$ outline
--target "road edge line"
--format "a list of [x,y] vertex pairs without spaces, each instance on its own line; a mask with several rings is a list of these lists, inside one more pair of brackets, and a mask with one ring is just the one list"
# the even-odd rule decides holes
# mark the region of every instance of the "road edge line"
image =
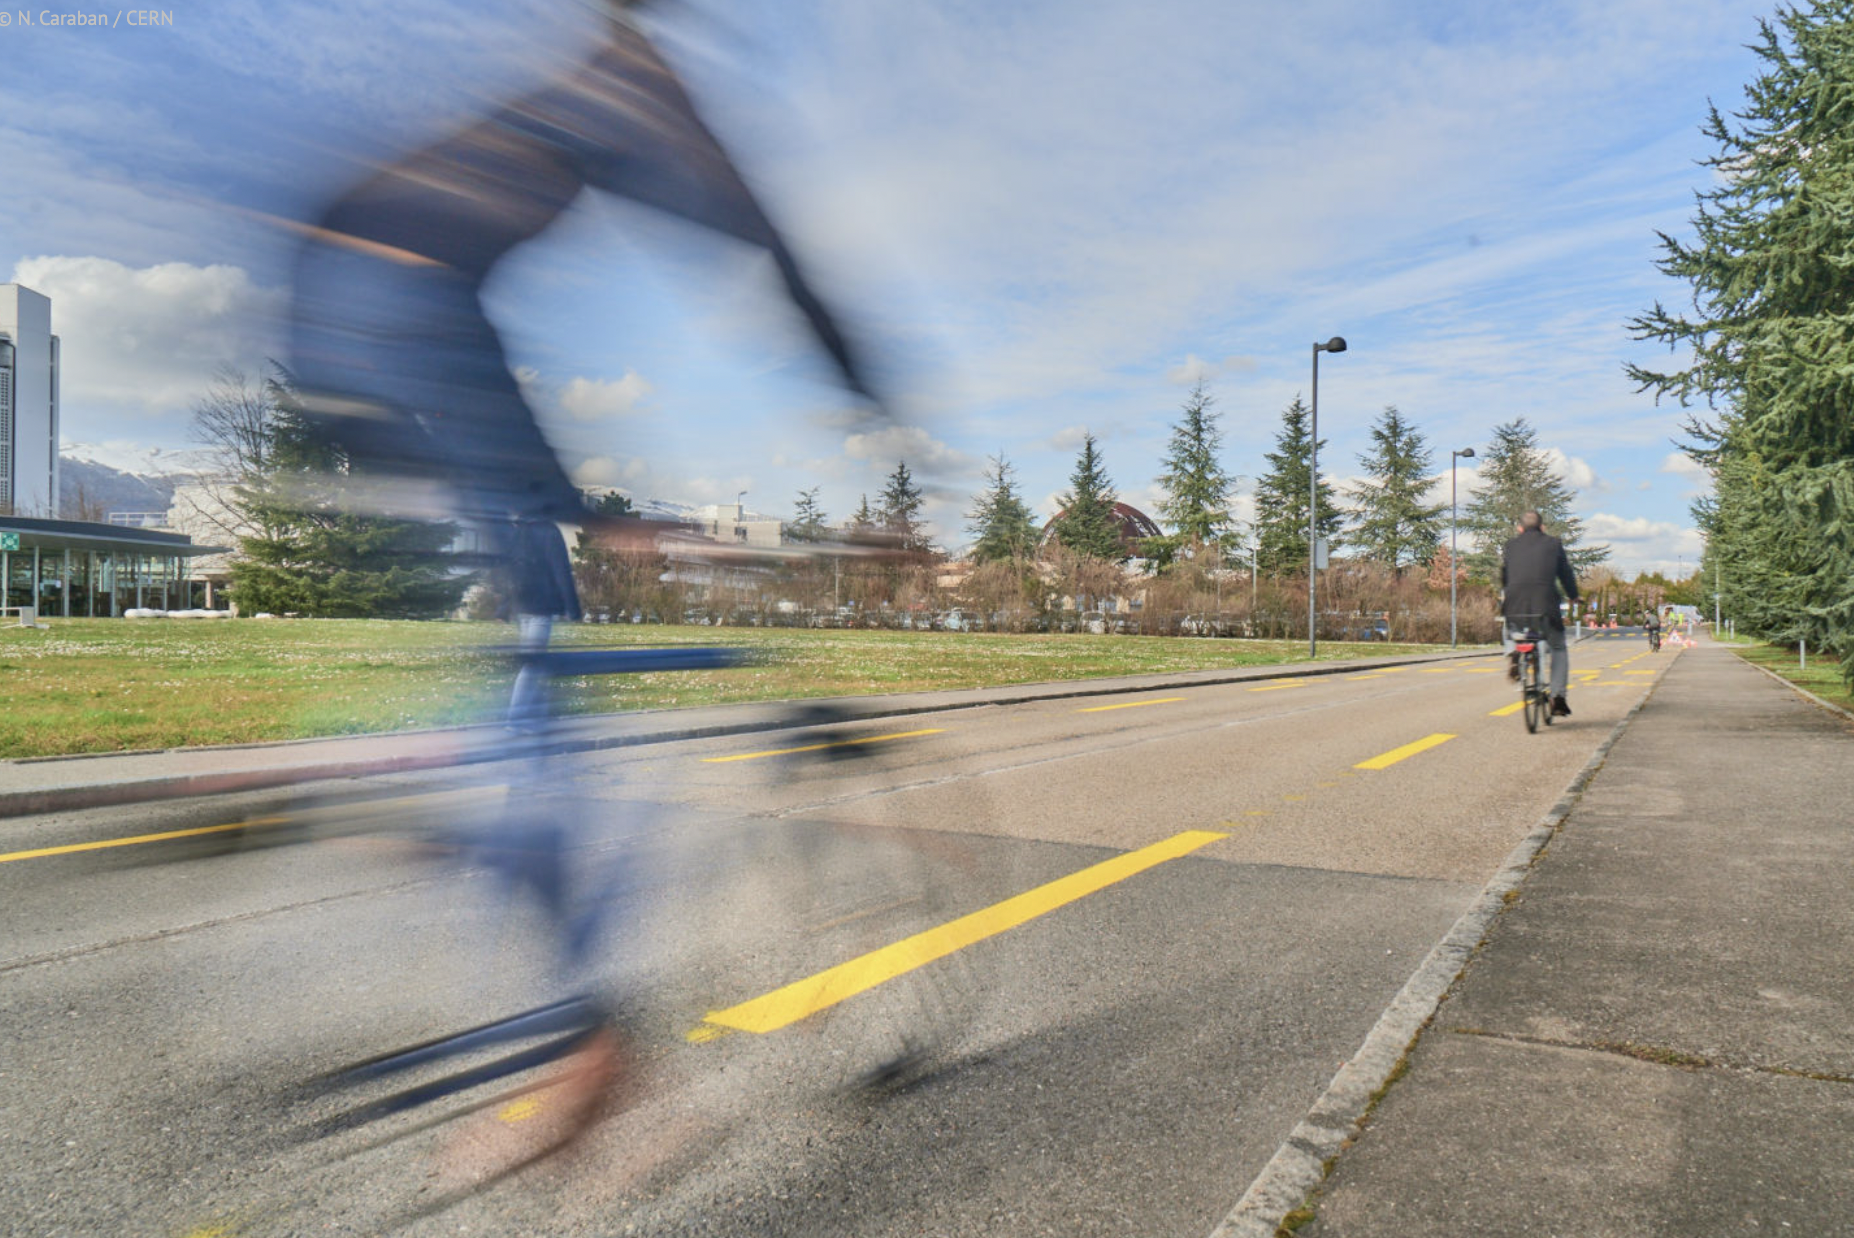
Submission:
[[1340,1070],[1230,1211],[1210,1234],[1210,1238],[1276,1238],[1286,1214],[1301,1206],[1325,1180],[1334,1161],[1360,1133],[1366,1113],[1413,1046],[1507,904],[1506,896],[1517,888],[1573,809],[1627,728],[1652,697],[1665,676],[1665,670],[1617,724],[1532,830],[1518,843],[1474,901],[1427,956],[1383,1012],[1359,1048]]

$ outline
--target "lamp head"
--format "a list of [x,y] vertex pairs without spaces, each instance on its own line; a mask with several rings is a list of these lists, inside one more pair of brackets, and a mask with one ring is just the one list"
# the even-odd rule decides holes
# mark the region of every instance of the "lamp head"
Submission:
[[1470,458],[1475,457],[1476,453],[1474,448],[1461,449],[1453,453],[1460,458]]
[[1314,344],[1315,351],[1323,351],[1337,353],[1346,351],[1347,345],[1343,337],[1334,336],[1323,344],[1318,343]]

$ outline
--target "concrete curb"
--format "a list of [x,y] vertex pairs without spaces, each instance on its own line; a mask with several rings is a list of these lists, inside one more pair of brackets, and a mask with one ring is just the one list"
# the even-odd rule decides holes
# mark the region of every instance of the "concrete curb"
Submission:
[[1773,670],[1736,654],[1743,662],[1761,671],[1774,680],[1799,694],[1814,704],[1851,722],[1854,722],[1854,713],[1817,695]]
[[[310,782],[492,762],[509,758],[501,727],[474,727],[387,733],[378,739],[417,735],[481,733],[493,743],[440,754],[404,754],[227,771],[98,782],[0,793],[0,818],[68,812],[133,803],[264,790]],[[1179,672],[1134,684],[1079,680],[1020,685],[1017,693],[963,701],[922,701],[884,706],[882,696],[768,702],[802,708],[839,704],[842,723],[965,709],[1237,683],[1261,679],[1314,677],[1490,656],[1494,651],[1478,649],[1438,654],[1409,655],[1372,661],[1351,660],[1327,665],[1234,668],[1229,672]],[[788,729],[794,725],[790,715],[640,732],[567,737],[546,746],[547,755],[561,755]],[[275,745],[229,745],[219,749],[166,749],[152,752],[248,751],[259,748],[296,746],[340,737],[283,741]],[[144,753],[83,754],[57,758],[28,758],[21,762],[69,761],[152,754]],[[651,710],[634,715],[591,715],[592,720],[650,716]]]
[[1211,1238],[1276,1238],[1284,1218],[1324,1182],[1332,1161],[1359,1134],[1370,1105],[1412,1047],[1506,905],[1506,896],[1519,887],[1541,852],[1561,826],[1630,723],[1652,697],[1662,678],[1657,676],[1646,693],[1616,725],[1547,813],[1508,855],[1499,870],[1387,1006],[1357,1052],[1341,1069],[1221,1223],[1212,1231]]

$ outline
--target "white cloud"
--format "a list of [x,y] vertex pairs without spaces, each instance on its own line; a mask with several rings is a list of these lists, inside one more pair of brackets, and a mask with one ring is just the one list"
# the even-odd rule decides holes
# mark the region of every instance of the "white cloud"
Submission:
[[1227,373],[1249,372],[1259,368],[1255,358],[1241,355],[1230,355],[1217,362],[1207,361],[1190,352],[1183,362],[1169,369],[1165,375],[1166,381],[1180,386],[1192,386]]
[[1697,483],[1709,481],[1710,475],[1706,468],[1686,453],[1676,451],[1665,456],[1660,467],[1661,472],[1675,475]]
[[652,389],[651,384],[634,371],[627,369],[622,379],[606,380],[575,377],[564,386],[559,397],[559,404],[568,415],[584,423],[621,417],[636,411]]
[[52,299],[53,329],[61,338],[61,385],[65,405],[94,400],[141,407],[150,411],[171,411],[188,406],[205,390],[215,369],[229,363],[254,372],[262,365],[286,296],[283,290],[260,287],[240,266],[169,263],[136,269],[102,257],[46,256],[21,260],[14,268],[11,281],[31,287]]
[[1557,448],[1546,448],[1544,454],[1549,460],[1554,471],[1576,490],[1588,493],[1603,493],[1609,489],[1608,484],[1601,479],[1593,467],[1584,459],[1571,456]]
[[1683,556],[1686,563],[1696,565],[1703,550],[1703,539],[1696,529],[1671,522],[1642,517],[1628,517],[1599,511],[1584,519],[1584,544],[1609,544],[1613,552],[1613,566],[1627,574],[1644,570],[1675,571]]
[[1087,426],[1070,426],[1061,430],[1047,440],[1047,446],[1053,450],[1067,452],[1079,451],[1083,444],[1085,437],[1091,432]]
[[970,472],[979,464],[970,454],[953,448],[933,437],[923,428],[916,426],[893,425],[877,431],[849,435],[844,441],[844,452],[849,458],[888,466],[897,461],[908,462],[911,473]]

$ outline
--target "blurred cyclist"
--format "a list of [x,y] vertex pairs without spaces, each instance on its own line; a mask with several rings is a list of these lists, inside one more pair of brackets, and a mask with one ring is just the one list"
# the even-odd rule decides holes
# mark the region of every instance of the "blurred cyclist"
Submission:
[[[603,41],[590,58],[553,81],[377,171],[326,209],[297,258],[291,321],[292,367],[303,417],[342,448],[358,503],[458,517],[483,527],[513,586],[512,606],[525,652],[545,648],[554,618],[578,618],[579,604],[559,522],[599,526],[542,433],[508,366],[500,337],[484,313],[480,290],[502,259],[553,223],[586,187],[637,201],[768,251],[794,301],[854,392],[870,395],[861,367],[790,251],[660,56],[623,4],[609,10]],[[582,977],[589,934],[585,912],[571,897],[570,822],[523,807],[472,847],[472,857],[536,898],[553,928],[559,974]],[[590,1121],[602,1091],[622,1064],[618,1038],[599,1002],[584,994],[535,1016],[555,1031],[579,1022],[588,1029],[561,1075],[576,1121]],[[508,719],[516,733],[534,735],[552,713],[546,677],[530,665],[518,680]]]
[[1561,541],[1545,533],[1540,512],[1527,510],[1520,518],[1518,534],[1504,545],[1501,575],[1504,623],[1509,632],[1535,624],[1550,650],[1549,686],[1553,716],[1570,716],[1567,700],[1569,661],[1559,591],[1561,585],[1564,599],[1575,601],[1579,598],[1578,584]]

